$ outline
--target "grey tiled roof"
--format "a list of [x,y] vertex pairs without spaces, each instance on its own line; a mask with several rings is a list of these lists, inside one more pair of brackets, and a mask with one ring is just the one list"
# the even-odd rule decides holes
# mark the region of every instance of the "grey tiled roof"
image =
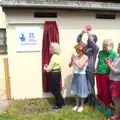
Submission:
[[94,1],[96,0],[87,1],[83,0],[85,1],[75,0],[2,0],[1,2],[1,6],[4,7],[32,7],[47,8],[58,8],[63,9],[61,8],[68,9],[90,9],[95,10],[93,9],[98,10],[107,10],[120,11],[120,3],[112,3],[96,2],[92,2],[90,1]]

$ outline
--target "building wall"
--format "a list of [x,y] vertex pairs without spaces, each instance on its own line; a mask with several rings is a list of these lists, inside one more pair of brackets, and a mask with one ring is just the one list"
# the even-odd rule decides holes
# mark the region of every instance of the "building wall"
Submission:
[[6,11],[7,34],[8,53],[9,63],[11,82],[11,86],[12,98],[18,99],[23,98],[35,98],[39,97],[41,98],[45,97],[49,97],[52,95],[49,93],[43,93],[42,88],[42,83],[41,62],[41,51],[39,52],[29,52],[17,53],[16,50],[16,26],[38,26],[41,28],[40,39],[42,42],[43,28],[44,22],[47,20],[54,20],[57,22],[59,30],[60,38],[61,53],[62,59],[62,71],[63,89],[62,93],[64,97],[69,96],[70,96],[69,92],[72,78],[72,68],[68,68],[68,66],[71,56],[74,51],[74,46],[76,43],[76,39],[77,35],[81,32],[82,28],[88,23],[92,25],[93,29],[92,28],[92,33],[94,33],[98,36],[99,40],[97,44],[101,47],[102,43],[103,40],[106,39],[110,38],[114,40],[115,44],[115,51],[119,41],[120,25],[119,27],[120,21],[120,15],[118,14],[117,13],[117,18],[114,20],[108,20],[96,19],[95,16],[96,12],[66,11],[55,11],[58,12],[58,18],[51,19],[49,18],[34,18],[33,12],[39,11],[37,10],[31,10],[23,9],[21,10],[12,10]]
[[[4,58],[8,58],[7,57],[6,55],[0,55],[0,100],[5,100],[6,98],[6,92],[5,79],[4,66]],[[2,9],[0,6],[0,30],[2,28],[6,28],[5,18],[5,14],[6,13],[2,12]],[[1,41],[0,40],[0,42],[1,42]]]
[[0,28],[6,28],[5,18],[5,14],[2,10],[2,7],[0,7]]

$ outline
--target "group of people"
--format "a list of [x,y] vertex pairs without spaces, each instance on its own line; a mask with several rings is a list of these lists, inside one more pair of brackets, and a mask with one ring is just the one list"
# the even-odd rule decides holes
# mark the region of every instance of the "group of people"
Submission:
[[[97,36],[91,33],[91,25],[86,25],[80,34],[78,35],[77,40],[77,45],[74,47],[76,51],[77,55],[73,54],[71,58],[71,60],[69,64],[69,67],[73,67],[73,78],[72,80],[70,93],[76,97],[76,104],[73,109],[77,111],[77,112],[81,112],[83,111],[85,98],[88,98],[89,105],[91,108],[95,108],[96,103],[95,90],[95,79],[96,77],[97,88],[97,92],[98,104],[96,108],[99,110],[104,110],[104,114],[107,115],[112,114],[111,107],[110,109],[110,104],[113,102],[115,106],[115,112],[114,116],[109,118],[109,120],[120,120],[120,42],[118,45],[117,53],[113,50],[114,44],[112,40],[108,39],[104,40],[102,46],[102,50],[99,51],[99,48],[96,43],[97,41]],[[60,49],[59,44],[55,43],[51,43],[50,50],[52,57],[49,64],[44,66],[44,70],[47,72],[51,72],[52,76],[52,82],[51,86],[53,95],[55,96],[56,102],[55,107],[54,105],[53,109],[57,109],[62,108],[65,104],[64,100],[60,92],[61,69],[60,56]],[[95,67],[95,63],[98,55],[98,60],[97,67]]]

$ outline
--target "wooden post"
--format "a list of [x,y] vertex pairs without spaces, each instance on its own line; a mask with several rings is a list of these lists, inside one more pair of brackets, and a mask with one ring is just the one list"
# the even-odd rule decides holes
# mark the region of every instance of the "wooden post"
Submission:
[[4,58],[4,65],[5,77],[6,91],[7,100],[10,100],[11,98],[11,91],[10,82],[9,71],[8,58]]

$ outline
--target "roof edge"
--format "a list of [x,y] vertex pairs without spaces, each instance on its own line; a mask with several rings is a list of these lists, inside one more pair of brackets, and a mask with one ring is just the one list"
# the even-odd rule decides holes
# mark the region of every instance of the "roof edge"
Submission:
[[120,3],[112,3],[96,2],[90,2],[78,1],[74,1],[70,2],[70,1],[65,2],[59,1],[61,2],[56,3],[42,2],[41,4],[39,3],[40,4],[34,3],[27,3],[23,2],[19,3],[15,2],[16,3],[8,2],[2,2],[1,0],[1,5],[3,8],[12,7],[23,7],[30,8],[34,7],[39,8],[52,8],[67,9],[88,9],[88,10],[90,9],[95,10],[93,9],[98,10],[109,10],[120,11]]

